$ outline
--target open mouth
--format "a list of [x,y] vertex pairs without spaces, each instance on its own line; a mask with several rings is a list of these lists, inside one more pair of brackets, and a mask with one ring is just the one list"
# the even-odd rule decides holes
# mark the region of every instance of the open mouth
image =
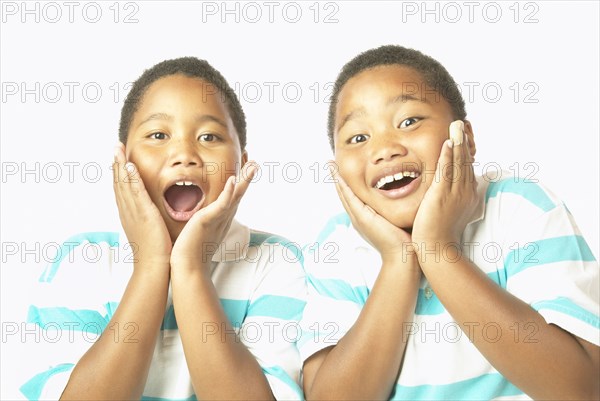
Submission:
[[167,189],[164,194],[164,198],[167,208],[167,210],[173,219],[179,221],[187,221],[195,212],[199,210],[203,202],[204,194],[200,187],[189,181],[178,181]]
[[375,188],[386,191],[403,188],[411,183],[421,175],[416,172],[412,171],[412,172],[405,171],[383,177],[376,182]]

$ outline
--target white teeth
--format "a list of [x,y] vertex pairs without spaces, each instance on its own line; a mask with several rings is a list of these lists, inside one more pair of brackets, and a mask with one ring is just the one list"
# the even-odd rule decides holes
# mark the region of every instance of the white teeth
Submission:
[[385,184],[390,183],[394,181],[398,181],[404,178],[405,177],[415,178],[419,177],[419,173],[411,171],[412,172],[406,171],[402,172],[400,172],[393,175],[386,176],[379,179],[375,186],[377,189],[381,189]]
[[180,182],[175,182],[175,185],[182,186],[188,186],[195,185],[191,182],[187,181],[178,181]]

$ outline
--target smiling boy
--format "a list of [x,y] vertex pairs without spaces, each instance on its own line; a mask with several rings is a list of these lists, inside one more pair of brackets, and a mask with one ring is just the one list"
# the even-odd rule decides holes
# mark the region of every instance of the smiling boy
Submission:
[[[116,150],[113,168],[115,196],[123,229],[135,250],[133,268],[120,299],[87,311],[61,308],[36,308],[36,323],[41,325],[63,315],[86,322],[91,310],[104,317],[105,331],[83,356],[39,374],[20,389],[28,398],[116,400],[145,398],[155,400],[182,399],[300,399],[302,395],[299,386],[300,362],[294,338],[287,335],[283,328],[297,323],[305,303],[305,282],[300,260],[287,254],[286,241],[273,235],[250,230],[233,219],[239,203],[255,173],[256,166],[247,162],[245,117],[237,98],[221,74],[205,61],[189,57],[161,62],[145,72],[133,85],[122,110],[119,145]],[[111,266],[105,257],[94,269],[78,265],[79,270],[98,271],[109,276],[105,282],[115,286],[111,274],[124,276],[119,266]],[[87,296],[107,290],[90,275],[80,286],[90,286]],[[87,300],[71,299],[80,305]]]
[[[319,238],[320,244],[335,243],[339,248],[336,264],[310,256],[305,259],[311,295],[304,313],[300,351],[304,362],[303,381],[306,399],[479,399],[597,399],[599,395],[599,369],[598,266],[565,205],[544,188],[512,176],[493,180],[474,176],[472,164],[476,150],[473,129],[467,120],[462,97],[453,79],[437,61],[417,51],[397,46],[385,46],[362,53],[344,66],[335,84],[329,116],[329,135],[335,158],[338,193],[347,213],[332,220]],[[490,245],[501,252],[501,258],[491,258],[485,251]]]

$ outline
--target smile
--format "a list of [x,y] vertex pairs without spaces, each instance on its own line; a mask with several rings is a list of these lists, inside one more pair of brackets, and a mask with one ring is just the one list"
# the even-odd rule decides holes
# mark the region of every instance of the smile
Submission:
[[379,179],[375,185],[375,189],[387,190],[398,189],[410,184],[413,181],[421,175],[417,172],[411,171],[404,171],[392,175],[388,175],[383,177]]

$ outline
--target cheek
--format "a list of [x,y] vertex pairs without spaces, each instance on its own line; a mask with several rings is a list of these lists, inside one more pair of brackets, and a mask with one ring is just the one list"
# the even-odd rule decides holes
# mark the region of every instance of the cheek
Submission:
[[359,162],[349,157],[344,156],[337,154],[335,161],[339,173],[348,184],[354,177],[356,179]]
[[347,157],[344,156],[340,157],[336,157],[336,163],[338,167],[338,171],[341,176],[355,194],[361,194],[365,189],[365,174],[364,163],[361,158],[353,157]]
[[156,203],[161,194],[156,193],[159,191],[155,188],[158,185],[157,180],[158,175],[157,163],[148,155],[140,156],[139,152],[132,151],[127,155],[127,160],[135,164],[138,174],[151,198]]
[[205,157],[205,163],[210,162],[218,166],[219,173],[219,177],[221,180],[223,185],[228,177],[234,175],[239,174],[241,167],[241,153],[233,149],[217,153],[213,156],[211,162]]
[[441,152],[443,146],[446,138],[438,135],[432,138],[418,142],[415,143],[412,149],[414,155],[421,165],[423,172],[427,170],[428,172],[435,171]]
[[160,154],[147,148],[143,146],[135,146],[126,150],[126,154],[127,160],[135,164],[138,169],[143,175],[146,174],[146,175],[155,173],[155,170],[158,170],[161,163],[159,159]]

